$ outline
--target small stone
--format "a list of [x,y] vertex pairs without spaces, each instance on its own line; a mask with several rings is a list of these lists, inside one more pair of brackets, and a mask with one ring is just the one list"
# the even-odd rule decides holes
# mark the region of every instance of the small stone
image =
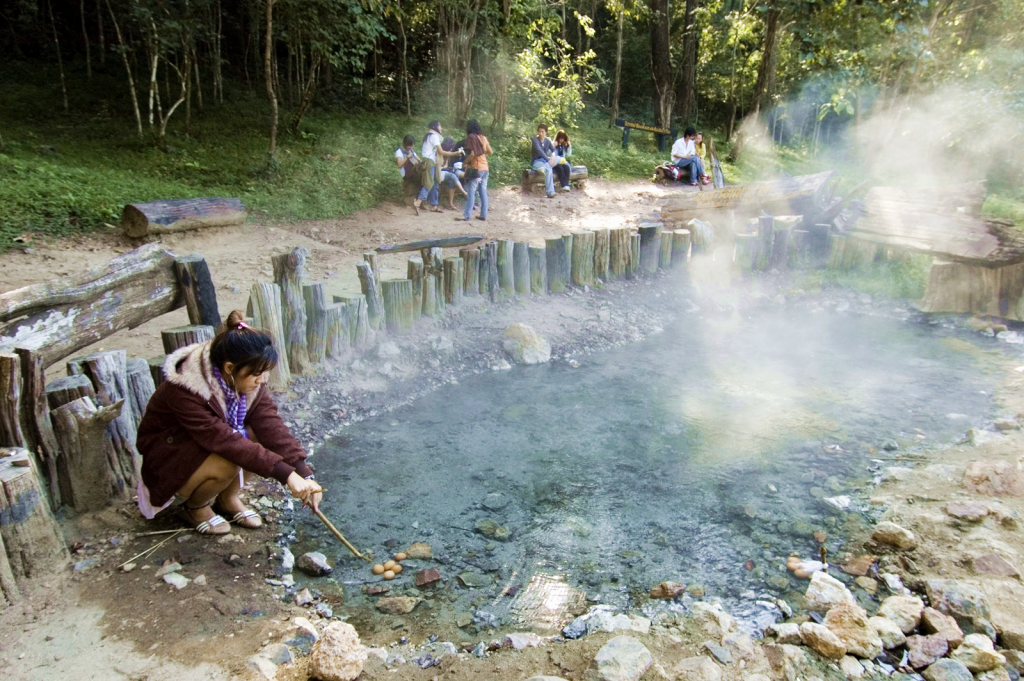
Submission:
[[810,584],[805,593],[805,606],[807,610],[823,613],[842,602],[856,603],[853,596],[843,583],[822,571],[812,573]]
[[928,681],[974,681],[974,677],[970,671],[960,662],[950,659],[943,659],[928,667],[921,675]]
[[673,674],[672,678],[678,681],[719,681],[723,678],[721,668],[712,661],[706,657],[692,657],[679,661],[672,669]]
[[869,624],[882,641],[884,649],[889,650],[903,645],[906,641],[906,636],[898,625],[887,617],[875,616],[868,619]]
[[963,482],[969,492],[993,496],[1024,496],[1024,472],[1018,470],[1015,462],[1007,461],[974,461],[968,465],[964,475]]
[[1017,650],[1002,650],[1001,652],[1007,660],[1007,666],[1019,673],[1024,673],[1024,653]]
[[531,647],[541,647],[542,641],[539,636],[531,632],[520,632],[516,633],[507,634],[504,640],[504,645],[513,647],[513,649],[521,651]]
[[924,609],[922,616],[921,628],[926,634],[941,635],[946,641],[951,651],[956,648],[964,641],[964,634],[954,618],[938,611],[933,608],[929,607]]
[[158,569],[154,575],[155,578],[160,578],[168,574],[180,571],[182,567],[179,563],[173,562]]
[[865,576],[869,573],[872,566],[877,560],[877,556],[866,554],[851,559],[843,566],[843,570],[848,574],[855,576]]
[[706,641],[701,645],[705,649],[720,663],[724,665],[732,664],[733,660],[731,653],[727,648],[712,641]]
[[969,522],[978,522],[984,519],[989,513],[989,508],[987,504],[980,502],[970,502],[950,501],[945,508],[946,513],[952,517]]
[[389,587],[379,584],[377,585],[366,585],[362,587],[362,591],[366,594],[372,596],[376,596],[385,594],[390,591]]
[[190,580],[181,575],[180,573],[172,572],[163,576],[163,581],[168,584],[174,586],[178,591],[189,584]]
[[265,681],[276,681],[277,677],[277,666],[271,661],[265,657],[259,654],[253,656],[246,662],[246,666],[257,674],[259,678]]
[[280,574],[286,574],[292,572],[294,568],[296,560],[294,555],[288,547],[282,547],[280,555]]
[[464,571],[458,575],[458,579],[461,584],[468,588],[482,588],[490,585],[493,581],[487,576],[482,574],[469,571]]
[[988,575],[1000,577],[1008,577],[1020,579],[1020,572],[1014,565],[995,552],[975,558],[973,562],[975,569],[978,573]]
[[538,364],[550,361],[551,353],[551,347],[549,343],[528,325],[518,323],[508,326],[504,331],[502,337],[502,344],[505,351],[515,363],[528,364]]
[[769,626],[765,630],[765,635],[766,639],[773,639],[773,643],[784,644],[799,644],[802,642],[800,636],[799,625],[794,623],[777,623]]
[[315,607],[316,613],[321,617],[327,619],[333,618],[333,608],[329,604],[325,603],[317,603]]
[[699,625],[706,634],[719,639],[726,634],[737,630],[737,625],[733,617],[718,604],[699,602],[691,605],[690,617]]
[[491,493],[486,496],[482,503],[485,508],[492,511],[497,511],[506,507],[510,501],[506,495],[499,493]]
[[297,562],[297,567],[304,572],[312,576],[323,576],[331,573],[333,569],[328,563],[325,555],[319,552],[307,552],[300,557]]
[[533,676],[525,681],[567,681],[564,678],[545,675],[541,675],[539,676]]
[[587,629],[586,618],[582,617],[578,617],[571,622],[562,629],[562,635],[568,639],[578,639],[587,633]]
[[878,582],[870,577],[863,576],[855,578],[855,583],[865,591],[871,595],[875,595],[878,590]]
[[376,608],[380,611],[389,614],[398,615],[411,613],[422,599],[406,596],[391,596],[379,599],[376,604]]
[[427,569],[423,569],[417,572],[414,578],[414,582],[417,587],[422,589],[432,587],[440,582],[442,579],[438,568],[429,568]]
[[257,654],[267,659],[277,665],[290,663],[294,661],[294,658],[289,647],[281,642],[276,644],[268,644]]
[[836,660],[841,659],[847,652],[846,646],[842,642],[831,630],[824,626],[813,622],[804,622],[800,627],[800,632],[803,643],[825,657]]
[[866,659],[873,659],[883,652],[883,643],[881,639],[869,624],[866,611],[855,603],[843,602],[832,608],[826,615],[822,624],[830,630],[842,643],[849,654]]
[[193,579],[193,583],[199,586],[203,586],[207,585],[207,580],[205,574],[201,574]]
[[909,655],[908,664],[915,669],[920,669],[928,666],[945,656],[948,651],[948,642],[940,635],[932,635],[926,636],[914,635],[907,638],[906,644]]
[[689,595],[694,598],[703,598],[705,595],[705,589],[704,585],[695,583],[687,586],[686,590]]
[[473,613],[474,622],[480,627],[498,628],[500,622],[498,617],[492,613],[482,610],[478,610]]
[[475,524],[476,531],[485,536],[493,538],[499,541],[505,541],[509,538],[510,534],[509,530],[492,519],[486,518],[478,520]]
[[644,617],[613,613],[603,610],[597,612],[587,620],[587,629],[588,635],[597,632],[631,631],[643,634],[648,634],[650,627],[651,621]]
[[667,581],[659,584],[651,589],[650,594],[650,599],[661,599],[670,600],[675,598],[685,592],[685,586],[671,581]]
[[354,627],[348,623],[335,621],[326,626],[320,639],[314,646],[310,655],[309,666],[309,675],[323,681],[353,681],[359,677],[368,658],[368,654],[362,644]]
[[983,634],[970,634],[964,637],[963,643],[952,653],[951,658],[962,663],[970,671],[976,673],[985,672],[1006,664],[1006,658],[1001,654],[995,651],[992,640]]
[[409,559],[429,560],[433,559],[432,548],[429,544],[422,542],[415,542],[404,551]]
[[1011,419],[998,419],[993,422],[996,428],[1001,431],[1010,431],[1019,429],[1020,427],[1019,423],[1015,420]]
[[297,648],[304,654],[308,654],[313,646],[319,639],[319,635],[316,629],[310,621],[304,617],[296,617],[291,620],[291,626],[283,633],[282,638],[283,643]]
[[587,681],[638,681],[653,664],[653,657],[648,649],[640,642],[630,636],[616,636],[611,639],[601,648],[593,659],[583,678]]
[[806,655],[801,647],[795,645],[781,644],[764,645],[763,650],[770,665],[773,670],[780,673],[781,677],[789,681],[795,681],[807,663]]
[[131,562],[125,564],[121,566],[122,571],[126,573],[133,571],[138,564]]
[[847,679],[859,679],[864,677],[865,673],[865,669],[857,659],[849,655],[848,655],[841,658],[839,665],[842,672],[846,675]]
[[472,649],[471,654],[478,658],[484,658],[487,648],[486,644],[482,640]]
[[392,358],[400,356],[401,352],[400,348],[394,342],[386,341],[378,345],[376,354],[380,359]]
[[919,626],[924,606],[923,602],[919,597],[891,596],[883,601],[878,611],[878,615],[889,619],[899,626],[902,632],[906,634],[912,633]]
[[914,534],[910,531],[894,523],[887,521],[883,521],[877,525],[872,535],[872,539],[880,543],[892,546],[901,549],[910,549],[915,547],[917,543]]
[[470,626],[473,622],[473,618],[470,613],[462,612],[457,615],[455,620],[457,625],[460,629]]
[[304,606],[311,603],[315,600],[308,589],[303,589],[295,594],[294,600],[296,605],[300,606]]
[[994,669],[977,675],[976,677],[976,681],[1019,681],[1019,673],[1017,677],[1012,677],[1006,668],[998,667]]

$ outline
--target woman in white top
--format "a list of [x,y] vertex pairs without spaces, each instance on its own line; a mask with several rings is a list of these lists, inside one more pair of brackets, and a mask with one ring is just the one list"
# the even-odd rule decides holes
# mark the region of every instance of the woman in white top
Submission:
[[440,121],[431,121],[423,141],[421,151],[421,185],[413,208],[418,216],[419,208],[423,200],[429,200],[431,212],[444,212],[439,206],[439,187],[441,180],[439,157],[458,156],[458,151],[447,152],[441,147],[443,140]]

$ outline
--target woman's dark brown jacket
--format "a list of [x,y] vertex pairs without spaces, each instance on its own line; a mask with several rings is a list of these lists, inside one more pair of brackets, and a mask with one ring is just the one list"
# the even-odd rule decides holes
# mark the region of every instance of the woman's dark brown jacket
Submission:
[[225,401],[222,389],[213,375],[210,360],[210,342],[180,348],[168,357],[163,368],[165,379],[150,399],[138,430],[137,447],[142,457],[141,475],[154,506],[163,505],[184,485],[210,454],[215,453],[247,471],[285,483],[292,471],[305,478],[313,473],[305,463],[306,454],[280,417],[273,399],[265,385],[248,398],[245,422],[257,441],[248,440],[230,428],[225,420]]

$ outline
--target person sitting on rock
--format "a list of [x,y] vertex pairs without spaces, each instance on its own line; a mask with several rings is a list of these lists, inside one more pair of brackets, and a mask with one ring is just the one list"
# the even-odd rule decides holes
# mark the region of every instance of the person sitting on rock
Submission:
[[695,141],[697,134],[695,128],[691,126],[685,129],[684,136],[676,140],[671,150],[672,162],[679,169],[689,169],[690,186],[696,186],[705,173],[702,162],[696,150]]
[[568,158],[572,153],[572,146],[567,133],[561,129],[556,133],[554,140],[554,153],[558,160],[557,164],[553,167],[553,171],[557,178],[557,183],[563,192],[570,192],[570,184],[571,166]]
[[411,135],[405,135],[402,144],[395,152],[396,165],[403,180],[403,192],[407,199],[414,198],[420,189],[420,175],[417,167],[420,161],[419,157],[414,150],[415,138]]
[[245,324],[242,311],[231,311],[224,328],[213,340],[180,348],[168,356],[163,366],[164,380],[151,397],[138,429],[137,446],[142,458],[141,474],[137,489],[140,512],[150,520],[177,497],[184,500],[182,516],[198,533],[219,535],[231,532],[225,513],[237,526],[254,529],[263,525],[259,515],[243,505],[238,496],[247,472],[276,480],[287,486],[293,496],[317,511],[323,494],[305,460],[307,456],[279,415],[273,399],[265,385],[270,371],[278,364],[278,351],[267,333]]
[[537,135],[532,139],[531,158],[531,166],[533,170],[544,175],[545,185],[545,191],[548,198],[554,198],[556,195],[555,191],[553,167],[559,163],[559,158],[556,154],[551,139],[547,137],[548,127],[545,123],[537,126]]

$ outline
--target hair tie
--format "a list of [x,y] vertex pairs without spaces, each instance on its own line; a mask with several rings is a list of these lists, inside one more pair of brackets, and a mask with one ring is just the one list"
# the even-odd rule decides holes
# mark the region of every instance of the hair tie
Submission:
[[244,322],[242,321],[239,321],[236,326],[236,330],[243,330],[251,328]]

